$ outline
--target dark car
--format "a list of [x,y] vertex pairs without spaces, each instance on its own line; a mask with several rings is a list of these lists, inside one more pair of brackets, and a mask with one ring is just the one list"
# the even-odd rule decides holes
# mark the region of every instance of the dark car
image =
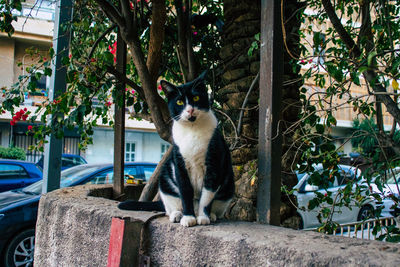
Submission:
[[24,187],[36,182],[42,178],[42,172],[40,168],[35,163],[26,161],[14,160],[0,159],[0,192],[2,192],[10,190]]
[[[24,188],[0,193],[0,266],[33,266],[34,244],[35,226],[37,217],[38,205],[42,191],[43,180]],[[113,182],[113,166],[110,164],[86,164],[70,168],[61,172],[60,188],[85,184],[104,184]],[[146,181],[150,178],[156,167],[157,163],[147,163],[133,162],[131,163],[125,163],[125,176],[130,179],[133,177]]]
[[[64,170],[78,165],[87,164],[86,160],[81,156],[80,155],[68,154],[62,154],[61,159],[61,170]],[[44,162],[44,156],[42,156],[37,163],[37,165],[41,167],[43,170]]]

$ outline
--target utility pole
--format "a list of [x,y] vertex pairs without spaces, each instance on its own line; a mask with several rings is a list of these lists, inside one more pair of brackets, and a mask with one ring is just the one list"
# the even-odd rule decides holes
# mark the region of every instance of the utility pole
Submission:
[[[120,198],[124,192],[124,177],[125,133],[125,83],[119,81],[116,86],[116,91],[114,104],[115,108],[115,112],[114,119],[115,117],[114,134],[114,168],[113,191],[113,198],[116,199]],[[119,28],[118,31],[117,40],[116,63],[116,68],[124,77],[126,74],[126,54],[127,52],[126,45],[122,37]]]
[[[70,30],[64,26],[72,20],[72,0],[60,0],[56,2],[55,15],[53,43],[53,48],[55,52],[55,56],[52,63],[52,73],[49,92],[49,100],[52,102],[66,90],[66,74],[67,68],[62,63],[62,57],[68,57],[70,37]],[[42,193],[46,193],[52,191],[60,187],[61,158],[63,141],[61,138],[57,138],[55,130],[46,138],[47,142],[45,145],[44,156],[43,181]],[[50,114],[48,122],[52,128],[58,123],[58,119],[63,118],[63,114]]]
[[261,28],[260,69],[260,98],[259,121],[258,183],[257,202],[257,221],[261,223],[265,223],[273,225],[280,225],[280,201],[281,179],[281,163],[282,143],[281,134],[278,128],[278,122],[280,117],[283,64],[283,57],[280,1],[272,0],[261,0]]

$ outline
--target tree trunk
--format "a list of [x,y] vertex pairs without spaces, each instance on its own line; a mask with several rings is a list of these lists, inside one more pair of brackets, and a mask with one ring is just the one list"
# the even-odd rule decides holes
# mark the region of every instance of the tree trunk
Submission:
[[[220,55],[224,63],[224,70],[222,76],[224,85],[216,94],[216,98],[222,105],[223,112],[231,118],[232,122],[226,120],[223,124],[224,133],[227,140],[231,145],[235,176],[236,194],[228,214],[229,218],[233,219],[254,221],[256,217],[257,166],[258,122],[258,103],[259,93],[258,86],[248,94],[249,89],[259,70],[259,51],[254,51],[253,56],[248,56],[248,51],[255,35],[260,32],[260,1],[224,0],[225,23],[223,37],[223,45]],[[300,16],[292,15],[299,10],[300,4],[296,1],[284,3],[284,15],[285,27],[284,27],[286,46],[284,57],[284,76],[282,98],[283,103],[281,117],[282,121],[280,128],[283,132],[295,122],[300,109],[299,89],[302,84],[301,76],[299,75],[300,67],[293,70],[293,66],[289,63],[292,58],[288,53],[287,49],[295,56],[300,55],[298,31],[301,23]],[[282,183],[291,189],[298,181],[292,170],[293,162],[295,162],[295,151],[290,151],[290,146],[292,142],[293,132],[283,135]],[[289,204],[296,201],[290,198],[286,194],[282,194],[281,217],[282,226],[295,227],[298,221],[293,217],[296,213],[296,206]],[[240,112],[246,98],[246,103],[242,119]],[[241,129],[235,129],[238,125],[242,125]],[[236,127],[231,126],[233,121]]]
[[231,120],[221,119],[226,140],[231,145],[232,151],[232,157],[235,175],[236,195],[228,215],[230,219],[246,220],[253,221],[256,219],[255,207],[256,199],[256,183],[254,183],[256,169],[257,147],[258,101],[259,93],[258,86],[249,94],[245,111],[242,119],[241,136],[236,138],[237,134],[236,130],[239,120],[241,108],[248,91],[259,70],[259,51],[253,51],[255,52],[250,58],[247,52],[251,44],[255,40],[254,35],[260,32],[261,5],[259,1],[250,1],[224,0],[224,18],[225,22],[223,31],[222,42],[223,42],[220,54],[224,64],[224,68],[222,76],[223,87],[216,92],[215,99],[222,104],[222,109],[225,114],[229,116]]

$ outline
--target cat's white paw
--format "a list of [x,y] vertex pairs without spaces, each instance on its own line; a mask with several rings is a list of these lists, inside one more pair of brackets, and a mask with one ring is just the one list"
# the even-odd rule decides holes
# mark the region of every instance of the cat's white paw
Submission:
[[183,215],[181,211],[173,211],[169,216],[170,223],[171,222],[175,223],[176,222],[180,222],[181,219]]
[[183,226],[188,227],[196,225],[196,218],[193,216],[183,216],[181,220],[180,219],[180,224]]
[[206,225],[210,224],[210,218],[208,216],[204,215],[201,215],[197,217],[197,224],[202,225]]
[[217,217],[215,213],[211,213],[210,216],[211,223],[212,222],[216,222],[217,218]]

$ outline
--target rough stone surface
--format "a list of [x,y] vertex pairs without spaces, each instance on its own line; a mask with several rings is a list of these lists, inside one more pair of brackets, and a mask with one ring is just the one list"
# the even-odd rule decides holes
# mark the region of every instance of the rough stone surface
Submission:
[[[248,222],[223,221],[207,226],[198,226],[190,228],[186,228],[179,225],[170,223],[165,216],[151,221],[146,228],[145,254],[151,257],[151,266],[400,266],[400,245],[373,241],[366,241],[341,237],[327,236],[319,233],[299,231]],[[117,207],[118,202],[99,197],[90,196],[93,188],[97,188],[96,196],[101,196],[101,186],[80,186],[73,189],[62,189],[47,194],[41,198],[37,225],[35,251],[35,266],[107,266],[110,224],[112,217],[129,218],[133,221],[145,221],[155,214],[150,212],[121,211]]]

